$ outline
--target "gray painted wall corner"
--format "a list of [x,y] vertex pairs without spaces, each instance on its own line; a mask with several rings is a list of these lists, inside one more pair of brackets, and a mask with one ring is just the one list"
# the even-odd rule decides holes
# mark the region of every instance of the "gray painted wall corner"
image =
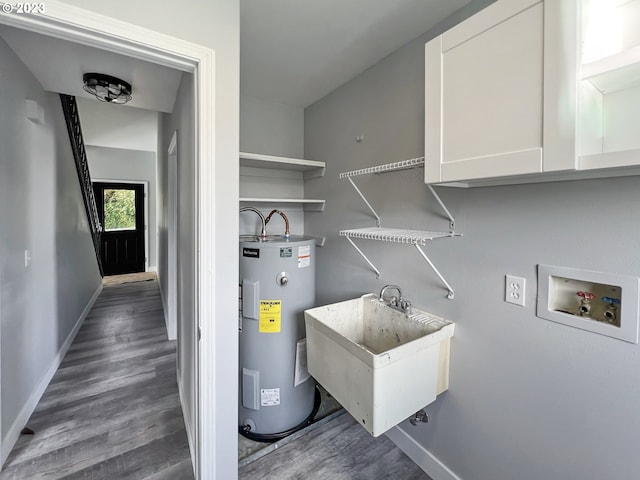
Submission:
[[[566,478],[631,478],[640,468],[640,460],[633,448],[640,442],[640,420],[635,407],[640,401],[640,373],[635,365],[639,346],[543,320],[536,316],[536,266],[541,263],[640,276],[640,260],[636,254],[640,225],[631,213],[640,200],[640,177],[630,177],[470,189],[436,188],[453,214],[462,237],[433,241],[426,250],[457,292],[454,301],[445,299],[446,291],[411,247],[368,241],[357,242],[383,272],[380,281],[350,245],[336,234],[340,229],[376,225],[368,209],[346,181],[338,179],[338,172],[419,156],[423,154],[424,118],[424,42],[445,28],[446,24],[407,45],[305,111],[305,156],[327,161],[327,175],[306,183],[306,196],[328,198],[325,213],[307,216],[305,230],[327,235],[327,245],[318,251],[318,303],[328,303],[379,290],[385,283],[398,283],[414,305],[456,321],[456,333],[452,343],[450,388],[427,408],[431,421],[417,428],[405,422],[401,427],[418,443],[463,480]],[[358,178],[356,182],[380,214],[384,226],[434,230],[446,229],[447,223],[422,181],[422,169]],[[519,307],[503,302],[505,273],[527,278],[526,307]],[[365,135],[362,143],[355,142],[355,135]]]

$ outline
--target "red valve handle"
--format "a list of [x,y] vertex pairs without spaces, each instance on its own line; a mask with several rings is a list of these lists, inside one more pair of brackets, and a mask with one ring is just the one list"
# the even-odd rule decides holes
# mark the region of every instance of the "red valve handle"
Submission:
[[580,291],[576,293],[578,294],[577,295],[585,299],[586,299],[590,300],[595,298],[595,294],[594,294],[590,292],[584,292]]

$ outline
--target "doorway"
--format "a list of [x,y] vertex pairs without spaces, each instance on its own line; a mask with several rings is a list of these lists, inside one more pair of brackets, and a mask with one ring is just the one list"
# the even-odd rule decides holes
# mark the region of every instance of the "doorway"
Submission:
[[100,256],[105,275],[112,275],[145,272],[145,231],[144,184],[118,183],[94,182],[94,190],[99,217],[103,227]]
[[[92,12],[52,1],[46,12],[36,15],[1,15],[0,23],[82,44],[90,44],[96,47],[167,66],[193,74],[195,113],[189,117],[195,132],[192,160],[196,179],[186,186],[194,197],[195,203],[193,223],[195,227],[194,251],[195,255],[193,278],[195,283],[186,300],[194,307],[188,322],[198,337],[188,338],[185,352],[194,363],[192,382],[195,391],[193,419],[189,430],[197,478],[235,478],[237,474],[237,448],[233,441],[221,442],[221,438],[232,439],[237,428],[234,413],[237,403],[237,370],[228,359],[237,357],[237,339],[233,324],[215,321],[233,314],[233,304],[217,300],[223,293],[237,288],[231,278],[217,272],[237,266],[237,215],[233,209],[216,209],[217,205],[237,197],[238,169],[232,162],[222,168],[218,157],[238,158],[237,128],[216,127],[215,119],[227,112],[237,120],[237,102],[234,95],[219,95],[227,87],[237,91],[236,75],[219,66],[233,65],[236,57],[230,54],[217,55],[213,49]],[[229,391],[220,395],[220,385],[226,385]],[[221,141],[215,142],[221,131],[225,133]],[[223,227],[226,235],[215,235]]]

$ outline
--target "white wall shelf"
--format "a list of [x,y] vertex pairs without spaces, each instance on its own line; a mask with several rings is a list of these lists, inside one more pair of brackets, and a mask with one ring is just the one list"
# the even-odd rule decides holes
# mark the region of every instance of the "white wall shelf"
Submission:
[[[295,172],[302,172],[303,180],[322,177],[325,172],[326,163],[319,161],[250,153],[241,152],[239,157],[241,167],[262,168],[274,170],[283,170]],[[324,211],[325,199],[285,198],[251,196],[253,197],[241,197],[239,202],[244,203],[277,204],[301,207],[306,211]]]
[[239,199],[241,203],[263,204],[267,206],[284,205],[302,207],[304,211],[313,211],[320,212],[324,211],[326,201],[322,199],[301,199],[279,198],[242,197]]
[[[301,208],[305,212],[322,212],[325,208],[326,201],[322,199],[290,198],[275,197],[268,194],[287,194],[295,191],[302,192],[304,181],[324,176],[327,162],[244,152],[239,153],[239,163],[241,167],[247,167],[247,173],[253,169],[262,169],[283,171],[283,174],[270,175],[274,178],[261,178],[251,184],[248,177],[244,177],[246,193],[252,196],[240,197],[240,206],[252,205],[260,208],[273,209]],[[325,246],[325,236],[308,235],[315,238],[317,247]],[[278,176],[278,182],[275,188],[272,181]],[[241,171],[241,186],[243,177]],[[290,173],[296,171],[298,175]]]
[[416,158],[410,159],[366,168],[342,173],[339,174],[339,178],[344,178],[362,175],[371,174],[385,173],[387,172],[403,170],[424,166],[425,158],[423,157],[418,157]]
[[599,90],[603,93],[610,93],[640,85],[640,46],[636,46],[613,55],[591,62],[587,63],[582,66],[582,79],[590,82]]
[[454,292],[452,288],[423,250],[429,241],[439,238],[462,236],[454,231],[455,220],[435,191],[431,186],[427,185],[432,194],[445,213],[449,220],[450,232],[440,232],[387,228],[381,227],[381,219],[364,195],[358,188],[351,177],[369,174],[378,174],[415,168],[424,167],[424,157],[420,157],[341,173],[338,178],[347,178],[353,187],[371,211],[376,220],[376,227],[340,230],[339,235],[345,237],[373,270],[380,279],[381,273],[358,246],[351,239],[362,239],[413,245],[428,264],[447,289],[447,298],[454,299]]
[[326,166],[326,162],[311,160],[293,158],[242,152],[240,152],[240,166],[247,167],[266,168],[282,170],[299,171],[303,172],[303,178],[306,180],[312,178],[316,178],[324,176]]
[[385,228],[378,227],[343,230],[339,232],[340,236],[396,243],[425,246],[430,241],[434,239],[456,236],[456,234],[445,232],[419,231],[413,230]]

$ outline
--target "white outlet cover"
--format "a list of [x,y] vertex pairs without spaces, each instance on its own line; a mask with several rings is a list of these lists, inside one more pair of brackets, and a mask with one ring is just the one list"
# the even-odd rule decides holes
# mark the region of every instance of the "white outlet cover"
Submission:
[[510,303],[521,306],[525,306],[526,280],[525,278],[509,275],[505,275],[505,302]]

